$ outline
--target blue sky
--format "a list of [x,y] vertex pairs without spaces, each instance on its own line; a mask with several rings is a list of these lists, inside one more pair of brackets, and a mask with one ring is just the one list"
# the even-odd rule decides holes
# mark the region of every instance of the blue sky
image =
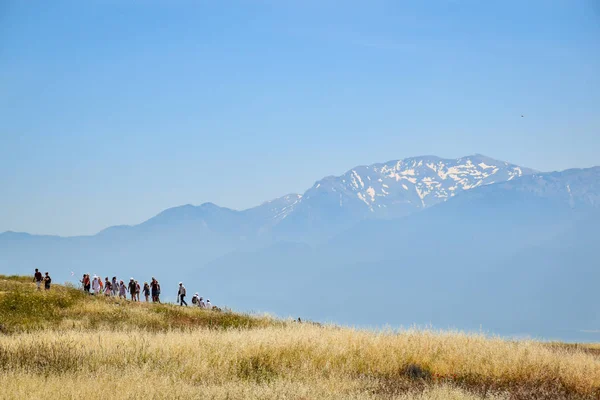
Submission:
[[290,192],[301,192],[323,176],[342,173],[353,166],[425,154],[452,157],[480,153],[545,171],[600,164],[600,3],[594,0],[470,1],[331,1],[255,0],[225,1],[141,0],[32,1],[0,1],[0,229],[64,235],[92,234],[109,225],[138,223],[171,206],[210,201],[233,208],[246,208]]

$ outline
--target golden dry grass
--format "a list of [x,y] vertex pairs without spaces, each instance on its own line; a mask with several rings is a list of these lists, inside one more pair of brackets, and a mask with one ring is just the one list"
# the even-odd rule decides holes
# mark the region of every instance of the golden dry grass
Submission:
[[[105,391],[117,390],[120,398],[143,399],[246,399],[470,399],[481,398],[534,399],[595,399],[600,395],[600,358],[588,348],[526,341],[512,341],[454,332],[406,331],[398,332],[372,332],[262,319],[257,323],[235,325],[230,323],[238,314],[219,319],[214,317],[214,325],[207,325],[206,320],[220,313],[168,306],[116,305],[112,300],[84,298],[61,311],[59,321],[45,321],[26,330],[13,329],[0,337],[0,386],[3,398],[80,398],[94,388],[99,396]],[[125,320],[94,323],[99,315],[115,316],[114,307],[119,307]],[[34,297],[46,295],[32,292]]]

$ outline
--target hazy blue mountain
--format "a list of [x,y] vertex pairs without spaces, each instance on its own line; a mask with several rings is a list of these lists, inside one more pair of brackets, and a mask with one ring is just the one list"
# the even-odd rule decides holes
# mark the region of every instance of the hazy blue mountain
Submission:
[[352,169],[340,177],[328,177],[318,182],[303,195],[290,194],[246,210],[238,211],[207,203],[197,206],[185,205],[168,209],[139,225],[110,227],[93,236],[65,238],[22,234],[20,241],[15,238],[20,234],[8,233],[0,235],[0,249],[4,250],[0,258],[0,265],[11,263],[11,268],[29,270],[33,264],[80,270],[84,264],[86,269],[101,269],[105,265],[112,265],[115,269],[135,272],[149,268],[159,270],[167,265],[175,265],[179,268],[198,267],[208,261],[232,251],[258,249],[281,240],[301,241],[317,244],[363,220],[373,217],[384,218],[409,214],[452,197],[457,193],[500,180],[509,180],[533,171],[483,156],[476,155],[455,160],[449,160],[431,156],[419,157]]
[[206,262],[236,249],[256,249],[273,242],[269,234],[270,227],[291,210],[300,195],[288,195],[247,210],[237,211],[207,203],[197,206],[187,205],[171,208],[138,225],[110,227],[93,236],[67,237],[31,235],[23,233],[6,232],[0,235],[0,269],[19,273],[28,273],[35,267],[60,272],[60,279],[70,278],[70,271],[76,272],[78,276],[85,272],[114,275],[160,275],[161,271],[201,267]]
[[[363,325],[433,324],[438,327],[483,328],[506,334],[532,334],[557,337],[586,338],[577,330],[600,328],[600,319],[592,312],[596,304],[594,286],[600,277],[596,248],[600,245],[599,218],[600,168],[524,176],[508,182],[479,187],[418,213],[395,220],[365,220],[317,248],[294,246],[277,246],[257,252],[236,252],[214,262],[209,267],[211,274],[203,276],[202,284],[208,292],[218,292],[233,300],[236,307]],[[231,276],[235,276],[236,286],[230,294]]]
[[533,170],[480,155],[475,155],[456,159],[444,159],[434,156],[415,157],[353,168],[339,177],[330,176],[318,181],[305,192],[293,211],[274,229],[280,238],[317,242],[334,235],[362,220],[376,218],[390,219],[404,216],[445,201],[464,191],[502,181],[509,181],[517,177],[533,173]]
[[220,305],[360,325],[389,325],[432,324],[439,327],[480,328],[506,333],[529,333],[565,337],[579,330],[595,330],[600,324],[593,313],[596,276],[600,198],[600,168],[541,173],[478,155],[455,160],[421,157],[355,168],[340,177],[324,177],[302,195],[288,195],[241,212],[207,203],[170,208],[139,225],[111,227],[93,236],[63,238],[8,232],[0,235],[0,271],[29,274],[34,267],[52,271],[58,281],[86,272],[145,280],[155,275],[161,280],[167,298],[174,299],[178,280],[184,280],[191,292],[198,291]]

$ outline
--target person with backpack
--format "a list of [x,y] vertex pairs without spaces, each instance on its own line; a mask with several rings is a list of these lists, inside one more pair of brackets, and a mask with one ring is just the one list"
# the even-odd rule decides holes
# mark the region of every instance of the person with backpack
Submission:
[[50,277],[48,272],[45,272],[44,283],[45,291],[50,290],[51,282],[52,281],[51,277]]
[[178,299],[181,307],[182,306],[185,304],[185,306],[189,306],[188,305],[185,301],[186,291],[185,287],[184,287],[182,282],[180,282],[179,285],[178,295]]
[[198,292],[197,294],[196,292],[192,298],[192,304],[196,306],[199,306],[199,297]]
[[38,292],[40,289],[41,291],[41,284],[43,280],[43,277],[41,272],[36,268],[35,271],[33,280],[36,284]]
[[152,302],[157,302],[158,300],[158,290],[159,292],[158,286],[158,282],[153,276],[151,282],[150,286],[151,290]]
[[131,301],[136,301],[136,284],[133,278],[130,278],[130,281],[128,287],[129,292],[131,297]]
[[203,297],[200,297],[199,300],[199,307],[205,309],[206,309],[206,304],[203,299]]
[[150,287],[148,283],[146,282],[144,282],[144,284],[142,292],[143,293],[145,297],[145,301],[148,302],[149,302],[150,291]]

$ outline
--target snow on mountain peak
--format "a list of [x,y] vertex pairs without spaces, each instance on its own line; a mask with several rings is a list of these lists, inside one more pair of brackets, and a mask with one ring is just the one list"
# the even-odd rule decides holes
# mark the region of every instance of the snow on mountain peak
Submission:
[[377,212],[382,209],[398,208],[403,210],[398,213],[403,215],[410,209],[422,209],[444,201],[463,191],[497,182],[508,181],[520,176],[533,173],[534,171],[478,154],[457,159],[444,159],[434,156],[414,157],[366,166],[355,167],[339,177],[328,177],[318,182],[307,191],[301,202],[308,201],[318,193],[333,192],[338,193],[340,206],[361,203],[372,212]]

